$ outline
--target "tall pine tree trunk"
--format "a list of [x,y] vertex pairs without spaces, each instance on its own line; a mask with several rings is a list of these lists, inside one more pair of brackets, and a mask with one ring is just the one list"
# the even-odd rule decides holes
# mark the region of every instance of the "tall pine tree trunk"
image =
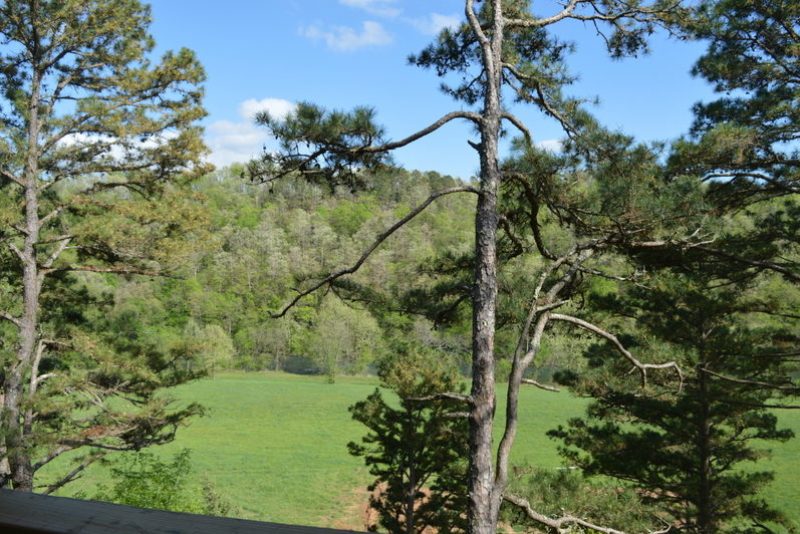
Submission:
[[493,534],[496,528],[500,499],[496,492],[494,476],[492,431],[495,406],[494,342],[497,289],[497,266],[496,249],[498,218],[497,199],[500,177],[498,162],[498,143],[501,115],[500,100],[502,27],[500,2],[496,2],[495,23],[491,41],[483,45],[483,58],[486,80],[480,144],[480,190],[475,221],[476,243],[475,285],[473,289],[472,374],[470,425],[469,510],[469,533],[474,534]]
[[713,509],[714,503],[712,492],[711,439],[711,426],[708,385],[708,378],[705,371],[706,361],[702,361],[697,371],[698,372],[700,409],[698,427],[699,474],[698,509],[697,523],[699,531],[703,534],[716,534],[715,514]]
[[[33,469],[25,428],[22,423],[22,409],[25,393],[24,382],[34,357],[38,341],[39,298],[41,286],[36,248],[39,238],[40,224],[38,200],[38,170],[39,114],[41,80],[39,71],[34,69],[31,84],[31,94],[28,108],[27,155],[24,177],[25,238],[23,248],[19,252],[23,273],[23,312],[18,325],[19,336],[15,362],[11,367],[5,381],[4,415],[3,420],[8,458],[13,488],[20,491],[33,491]],[[33,57],[34,63],[39,58]]]

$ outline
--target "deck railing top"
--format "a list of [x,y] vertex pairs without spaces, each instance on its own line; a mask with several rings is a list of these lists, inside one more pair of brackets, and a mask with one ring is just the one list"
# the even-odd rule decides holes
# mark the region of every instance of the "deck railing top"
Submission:
[[351,531],[288,525],[137,508],[94,501],[87,501],[4,490],[0,490],[0,532],[44,533],[117,534],[228,534],[357,534]]

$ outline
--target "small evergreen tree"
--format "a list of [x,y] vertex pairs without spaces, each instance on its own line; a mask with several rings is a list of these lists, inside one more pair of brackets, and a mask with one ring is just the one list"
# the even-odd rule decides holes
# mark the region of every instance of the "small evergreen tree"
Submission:
[[[381,363],[379,374],[383,385],[393,390],[399,397],[399,406],[385,400],[378,388],[366,399],[355,404],[350,409],[354,419],[364,424],[370,431],[363,439],[362,445],[351,442],[348,446],[351,454],[363,457],[371,473],[377,479],[367,488],[374,492],[370,499],[370,506],[380,514],[380,525],[390,532],[417,534],[432,526],[442,533],[465,531],[467,498],[466,455],[468,448],[467,420],[458,412],[458,403],[436,395],[458,389],[458,374],[455,368],[446,366],[432,352],[414,348],[406,348]],[[370,525],[373,531],[378,525]]]
[[640,352],[668,351],[681,364],[686,380],[679,392],[652,383],[650,395],[634,394],[619,377],[618,360],[610,358],[606,346],[594,346],[588,353],[590,370],[576,383],[580,390],[596,398],[585,419],[576,419],[551,434],[565,441],[564,456],[591,474],[599,473],[635,483],[647,501],[655,502],[673,525],[684,531],[706,534],[783,521],[780,513],[758,497],[758,491],[773,478],[770,472],[743,467],[769,454],[757,441],[784,441],[792,437],[792,431],[779,428],[773,408],[781,407],[780,397],[800,393],[791,376],[793,363],[787,355],[796,354],[798,323],[786,310],[797,304],[786,298],[792,292],[768,290],[778,281],[764,277],[725,284],[707,272],[669,271],[652,276],[645,285],[625,286],[620,292],[593,300],[597,309],[614,314],[628,330],[627,346],[637,346]]

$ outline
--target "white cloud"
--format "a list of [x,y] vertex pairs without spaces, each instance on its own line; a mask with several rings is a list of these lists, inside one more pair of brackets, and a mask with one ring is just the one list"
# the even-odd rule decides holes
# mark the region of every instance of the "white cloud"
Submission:
[[377,46],[386,45],[392,42],[392,37],[383,27],[380,23],[373,21],[364,21],[360,32],[350,27],[344,26],[336,26],[327,31],[315,25],[300,28],[300,35],[313,40],[323,40],[329,48],[338,51],[346,52],[369,46]]
[[249,99],[242,102],[239,107],[239,114],[250,121],[254,120],[257,113],[264,111],[268,112],[273,118],[282,119],[286,117],[296,107],[295,103],[289,101],[284,99],[272,98],[266,98],[261,100],[253,99]]
[[445,28],[455,29],[460,25],[462,18],[458,15],[447,15],[436,13],[432,13],[423,18],[408,19],[408,22],[423,34],[432,35],[437,35]]
[[391,18],[396,17],[401,14],[402,10],[396,7],[397,0],[339,0],[341,4],[351,7],[362,9],[373,15]]
[[119,161],[140,157],[143,151],[157,149],[163,146],[169,141],[178,137],[178,131],[168,130],[145,138],[120,138],[104,134],[76,133],[66,135],[59,142],[59,146],[72,148],[77,146],[80,151],[85,147],[102,148],[94,158],[110,158]]
[[546,139],[535,143],[537,147],[546,151],[557,153],[561,152],[563,148],[563,141],[556,139]]
[[237,109],[242,121],[235,121],[219,120],[208,126],[206,133],[206,142],[212,152],[208,160],[219,168],[234,163],[243,163],[258,155],[271,138],[264,127],[257,126],[254,122],[254,116],[261,111],[268,111],[274,118],[282,119],[295,108],[295,104],[287,100],[274,98],[259,99],[249,99],[242,102]]

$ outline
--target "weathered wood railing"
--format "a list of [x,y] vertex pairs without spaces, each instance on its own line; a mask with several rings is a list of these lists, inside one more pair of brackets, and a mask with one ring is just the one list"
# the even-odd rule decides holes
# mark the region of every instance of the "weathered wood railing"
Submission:
[[143,509],[106,503],[0,490],[0,533],[39,533],[122,534],[276,534],[355,534],[348,531],[289,525]]

